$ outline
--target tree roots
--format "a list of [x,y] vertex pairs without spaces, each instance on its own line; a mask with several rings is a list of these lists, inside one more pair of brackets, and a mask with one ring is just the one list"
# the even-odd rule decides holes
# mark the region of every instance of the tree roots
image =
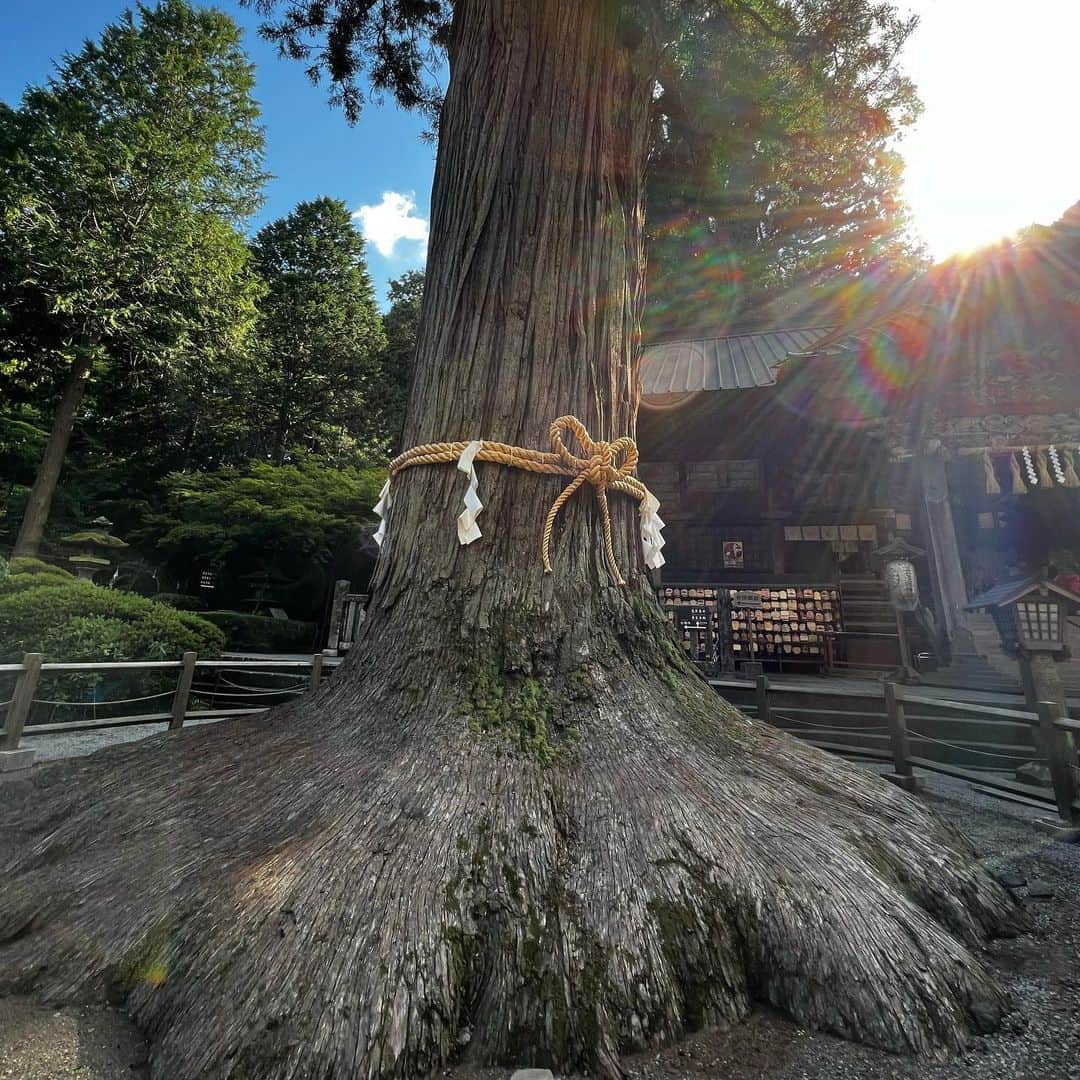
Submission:
[[675,707],[640,680],[586,703],[572,760],[546,768],[504,751],[499,741],[470,732],[456,709],[427,707],[395,728],[372,699],[347,702],[330,690],[272,716],[177,733],[45,770],[12,793],[0,818],[0,990],[31,992],[52,1001],[108,996],[123,1000],[151,1040],[153,1074],[170,1079],[416,1077],[454,1058],[618,1072],[618,1055],[746,1015],[755,1001],[769,1002],[805,1024],[896,1051],[933,1052],[961,1047],[969,1032],[992,1029],[1006,1003],[976,956],[985,937],[1019,929],[1017,906],[979,867],[966,843],[914,799],[867,774],[740,716],[703,688],[690,686]]

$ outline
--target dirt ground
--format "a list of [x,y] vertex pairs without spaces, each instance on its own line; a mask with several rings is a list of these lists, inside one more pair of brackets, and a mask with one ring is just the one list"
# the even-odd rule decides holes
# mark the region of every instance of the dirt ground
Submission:
[[[988,959],[1012,993],[1016,1008],[1002,1032],[977,1040],[965,1054],[939,1062],[896,1057],[800,1028],[777,1014],[761,1009],[745,1024],[692,1037],[666,1050],[627,1057],[623,1064],[630,1080],[699,1080],[710,1077],[743,1080],[1080,1080],[1080,844],[1057,841],[1037,826],[1048,819],[1047,813],[995,800],[959,782],[937,777],[927,779],[924,797],[967,832],[994,873],[1010,873],[1026,883],[1013,889],[1032,916],[1032,933],[1017,939],[991,943]],[[0,1080],[131,1080],[151,1076],[144,1042],[122,1012],[111,1008],[57,1010],[11,999],[0,1001]],[[456,1067],[442,1073],[452,1080],[505,1080],[513,1070]]]

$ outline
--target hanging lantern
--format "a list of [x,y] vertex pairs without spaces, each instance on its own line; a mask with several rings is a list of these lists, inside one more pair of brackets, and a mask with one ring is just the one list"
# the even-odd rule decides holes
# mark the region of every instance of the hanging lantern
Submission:
[[920,602],[917,572],[913,560],[924,555],[925,551],[898,537],[871,554],[883,567],[883,575],[893,606],[900,611],[912,611],[918,608]]

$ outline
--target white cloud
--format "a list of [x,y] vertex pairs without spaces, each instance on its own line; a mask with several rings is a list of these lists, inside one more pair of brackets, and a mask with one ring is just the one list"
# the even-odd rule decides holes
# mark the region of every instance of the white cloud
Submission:
[[361,205],[351,216],[359,220],[362,233],[381,255],[387,258],[393,257],[399,241],[414,242],[419,246],[416,255],[422,260],[425,256],[428,237],[428,220],[415,214],[416,204],[414,195],[389,191],[385,191],[379,204]]

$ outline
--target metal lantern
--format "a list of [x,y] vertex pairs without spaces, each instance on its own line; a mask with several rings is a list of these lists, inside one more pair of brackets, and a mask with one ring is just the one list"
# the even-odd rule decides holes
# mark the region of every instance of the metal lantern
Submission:
[[917,572],[913,560],[925,554],[923,550],[899,538],[876,550],[873,555],[883,566],[883,577],[888,588],[891,602],[898,611],[914,611],[919,607],[920,599]]

